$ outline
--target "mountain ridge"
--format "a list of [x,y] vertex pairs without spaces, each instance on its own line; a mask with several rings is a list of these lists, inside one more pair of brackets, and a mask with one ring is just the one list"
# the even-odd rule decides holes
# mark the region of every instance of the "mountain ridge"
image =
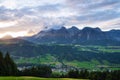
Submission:
[[[25,39],[32,42],[46,44],[46,43],[53,44],[75,44],[88,45],[92,45],[93,41],[94,43],[94,45],[98,45],[99,40],[100,42],[104,41],[103,42],[102,44],[101,42],[102,46],[104,42],[104,45],[120,45],[119,43],[120,41],[120,35],[119,37],[120,30],[114,30],[106,31],[102,31],[99,27],[93,28],[89,27],[85,27],[82,29],[78,29],[77,27],[73,26],[70,28],[68,28],[68,29],[63,26],[59,29],[52,29],[45,31],[44,30],[39,32],[39,33],[31,37]],[[114,41],[113,42],[113,43],[110,42]],[[113,44],[114,43],[116,44]]]

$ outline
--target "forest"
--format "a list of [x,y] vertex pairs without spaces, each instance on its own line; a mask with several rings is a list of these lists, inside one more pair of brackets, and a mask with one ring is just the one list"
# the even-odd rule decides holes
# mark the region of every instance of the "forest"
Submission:
[[119,73],[120,75],[120,70],[108,71],[110,70],[102,71],[89,71],[86,69],[73,69],[69,70],[66,74],[54,73],[51,68],[51,67],[46,65],[36,66],[32,66],[28,68],[28,67],[21,70],[18,69],[17,66],[12,59],[9,54],[9,53],[8,51],[5,55],[5,57],[1,51],[0,53],[0,65],[1,63],[0,70],[0,76],[29,76],[42,77],[51,78],[49,77],[56,78],[74,78],[83,79],[98,80],[119,80],[120,78]]

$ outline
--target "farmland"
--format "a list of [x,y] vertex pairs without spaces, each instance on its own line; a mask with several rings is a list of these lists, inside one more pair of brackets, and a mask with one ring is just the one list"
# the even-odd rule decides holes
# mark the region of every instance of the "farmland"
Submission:
[[[120,68],[114,68],[114,66],[120,66],[119,60],[120,50],[120,46],[89,46],[73,45],[46,45],[48,46],[44,45],[40,45],[36,47],[39,48],[45,51],[38,51],[40,52],[35,51],[35,52],[33,51],[34,54],[37,54],[37,56],[29,57],[20,57],[20,58],[16,60],[15,59],[16,63],[21,64],[27,63],[30,64],[28,63],[37,64],[48,64],[52,66],[64,65],[76,67],[80,68],[93,69],[97,69],[99,65],[104,65],[108,67],[112,67],[111,66],[113,67],[109,69],[115,70]],[[40,48],[43,47],[42,49]]]

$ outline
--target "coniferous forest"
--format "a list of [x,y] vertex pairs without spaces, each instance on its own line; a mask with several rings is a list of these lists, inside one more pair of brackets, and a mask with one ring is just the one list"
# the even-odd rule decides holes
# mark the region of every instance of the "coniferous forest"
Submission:
[[17,75],[18,70],[16,65],[12,59],[11,58],[8,52],[7,52],[5,56],[4,57],[1,51],[0,54],[0,76],[13,76]]
[[110,70],[102,71],[89,71],[85,69],[73,69],[69,70],[66,74],[54,73],[52,71],[51,67],[46,65],[34,66],[28,67],[30,68],[25,68],[21,70],[18,69],[17,66],[12,59],[9,54],[9,52],[7,52],[4,56],[2,52],[0,52],[0,76],[30,76],[41,77],[45,77],[49,78],[47,77],[58,78],[72,78],[83,79],[98,80],[119,80],[120,78],[120,70],[108,71]]

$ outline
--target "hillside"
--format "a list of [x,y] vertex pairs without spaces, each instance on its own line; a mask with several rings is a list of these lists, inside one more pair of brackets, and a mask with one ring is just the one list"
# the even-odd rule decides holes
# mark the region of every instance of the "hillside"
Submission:
[[[9,40],[10,41],[8,45],[8,40],[6,42],[5,40],[1,43],[0,44],[0,50],[4,52],[8,51],[14,59],[15,60],[17,64],[45,64],[50,65],[54,67],[71,66],[75,67],[84,68],[93,69],[94,67],[98,67],[100,65],[114,66],[118,65],[119,67],[120,63],[120,57],[119,59],[120,53],[120,46],[87,46],[77,45],[59,44],[36,44],[22,40],[16,39],[12,40]],[[13,40],[14,42],[14,43],[12,42]]]

